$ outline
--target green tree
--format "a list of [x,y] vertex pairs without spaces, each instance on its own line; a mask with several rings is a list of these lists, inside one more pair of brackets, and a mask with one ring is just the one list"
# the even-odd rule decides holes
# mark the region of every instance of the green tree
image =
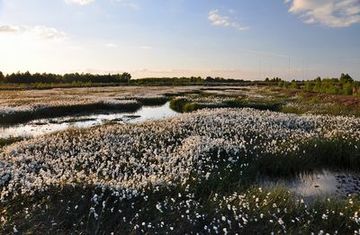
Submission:
[[353,86],[352,84],[348,82],[348,83],[343,84],[342,93],[345,95],[352,95],[353,93]]
[[318,77],[314,80],[315,82],[315,86],[314,84],[313,91],[316,92],[321,92],[322,88],[322,79],[319,77]]
[[294,80],[293,79],[290,85],[290,89],[299,89],[299,87],[298,83]]
[[340,82],[343,83],[352,83],[353,81],[352,77],[348,74],[346,74],[342,73],[340,77]]
[[2,72],[0,70],[0,83],[1,83],[5,82],[5,78]]
[[309,92],[313,92],[314,86],[315,86],[313,81],[305,81],[305,86],[304,87],[305,91]]
[[125,74],[124,72],[121,76],[121,80],[126,81],[124,82],[129,82],[130,81],[132,77],[130,73],[125,72]]

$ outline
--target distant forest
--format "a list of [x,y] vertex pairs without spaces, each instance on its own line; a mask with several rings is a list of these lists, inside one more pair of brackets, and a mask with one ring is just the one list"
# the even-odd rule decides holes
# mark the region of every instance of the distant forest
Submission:
[[48,84],[71,83],[128,83],[132,76],[128,73],[119,74],[97,75],[87,73],[81,74],[77,73],[73,73],[61,75],[48,73],[39,73],[31,74],[30,72],[20,73],[15,73],[4,75],[0,71],[0,83],[13,84],[31,84],[35,83]]
[[278,77],[272,78],[267,78],[262,81],[251,81],[235,79],[227,79],[219,77],[208,77],[204,78],[200,77],[146,78],[140,79],[131,79],[132,77],[130,73],[100,75],[85,73],[73,73],[61,75],[48,73],[38,73],[32,74],[28,72],[20,73],[21,72],[4,75],[0,70],[0,84],[29,85],[36,88],[47,87],[55,87],[60,84],[72,84],[78,86],[89,86],[98,84],[121,85],[134,85],[157,86],[173,86],[196,85],[207,85],[211,86],[220,85],[238,85],[243,86],[256,85],[280,87],[286,89],[293,89],[302,90],[307,92],[311,92],[342,95],[360,95],[360,82],[355,80],[348,74],[342,73],[339,78],[323,78],[317,77],[316,79],[303,81],[286,81]]
[[252,83],[249,81],[234,79],[226,79],[218,77],[213,78],[211,77],[204,78],[198,77],[191,77],[155,78],[131,79],[132,77],[130,73],[116,74],[109,74],[103,75],[84,73],[73,73],[61,75],[49,73],[39,73],[31,74],[30,72],[20,73],[21,72],[4,75],[0,70],[0,84],[69,84],[73,83],[84,84],[121,84],[144,85],[201,85],[210,83],[215,84],[225,83],[227,84]]

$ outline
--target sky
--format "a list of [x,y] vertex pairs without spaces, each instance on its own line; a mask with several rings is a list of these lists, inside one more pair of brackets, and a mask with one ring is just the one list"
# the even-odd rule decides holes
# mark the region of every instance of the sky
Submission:
[[129,72],[135,77],[216,76],[241,79],[261,79],[278,76],[287,79],[312,79],[318,76],[325,77],[338,77],[342,72],[349,73],[354,79],[360,79],[360,0],[0,0],[0,71],[7,73],[20,71],[62,73],[76,72],[107,73]]

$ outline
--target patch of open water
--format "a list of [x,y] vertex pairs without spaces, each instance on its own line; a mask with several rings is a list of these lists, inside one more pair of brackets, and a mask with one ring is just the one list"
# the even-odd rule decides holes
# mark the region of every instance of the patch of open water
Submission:
[[320,170],[315,172],[309,173],[304,173],[300,174],[296,177],[291,179],[283,179],[273,180],[267,179],[260,182],[261,186],[268,187],[272,187],[279,186],[284,187],[307,200],[311,200],[315,199],[319,197],[346,197],[352,195],[360,194],[360,174],[351,172],[341,171]]
[[131,113],[111,113],[111,112],[100,114],[94,114],[78,116],[72,116],[56,118],[34,120],[26,123],[8,126],[0,126],[0,138],[7,139],[5,138],[20,137],[33,137],[55,132],[68,129],[69,128],[86,128],[105,124],[110,122],[113,123],[137,123],[149,120],[157,120],[175,116],[180,114],[171,109],[168,101],[167,103],[161,106],[146,106],[135,112]]

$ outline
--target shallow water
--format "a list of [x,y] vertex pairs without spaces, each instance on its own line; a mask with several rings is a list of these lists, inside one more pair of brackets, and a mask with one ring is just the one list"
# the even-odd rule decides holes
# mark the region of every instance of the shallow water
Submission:
[[169,102],[161,106],[142,107],[140,110],[130,113],[113,113],[97,114],[78,116],[72,116],[57,118],[35,120],[22,124],[7,126],[0,126],[0,138],[6,139],[12,137],[33,137],[68,129],[69,128],[85,128],[105,124],[110,122],[113,123],[136,123],[148,120],[157,120],[178,115],[179,114],[171,109]]
[[267,187],[281,186],[289,189],[289,191],[293,192],[307,199],[314,199],[318,197],[345,197],[351,194],[351,195],[360,194],[360,174],[349,172],[338,172],[326,170],[322,170],[317,172],[300,174],[294,179],[289,180],[285,179],[281,179],[273,181],[269,180],[265,180],[265,181],[261,183]]

